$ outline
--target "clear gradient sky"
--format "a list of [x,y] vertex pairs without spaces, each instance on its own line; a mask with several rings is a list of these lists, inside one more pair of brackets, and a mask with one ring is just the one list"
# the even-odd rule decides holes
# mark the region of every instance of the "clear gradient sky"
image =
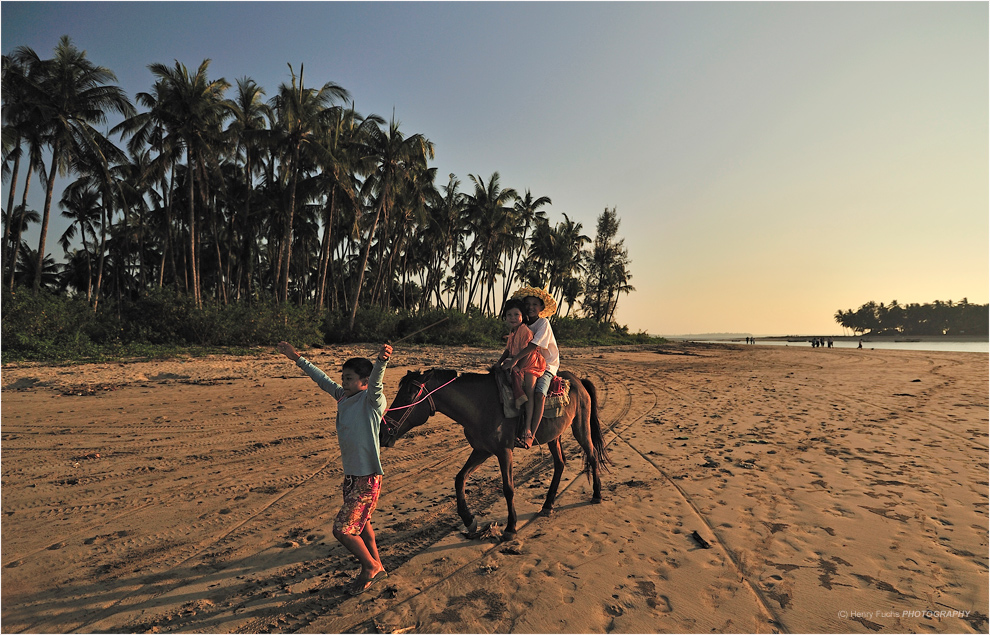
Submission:
[[[551,198],[550,220],[558,223],[565,213],[593,237],[596,218],[605,207],[617,207],[636,291],[621,300],[617,320],[634,330],[659,335],[720,332],[763,334],[839,334],[832,314],[871,301],[930,302],[936,299],[987,303],[990,232],[988,9],[987,2],[773,3],[612,3],[76,2],[9,2],[1,2],[3,54],[25,44],[46,58],[64,33],[96,63],[110,68],[131,97],[153,84],[147,64],[181,62],[193,69],[210,57],[210,78],[252,78],[271,95],[303,63],[307,85],[333,81],[350,91],[361,114],[396,115],[405,134],[422,133],[435,143],[439,178],[500,173],[503,186]],[[63,226],[54,221],[48,248],[55,254]],[[36,183],[36,210],[42,208],[42,187]]]

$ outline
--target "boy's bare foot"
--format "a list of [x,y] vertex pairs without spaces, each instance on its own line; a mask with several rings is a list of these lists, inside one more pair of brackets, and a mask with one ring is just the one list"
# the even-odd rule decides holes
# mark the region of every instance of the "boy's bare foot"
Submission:
[[387,572],[383,569],[381,569],[372,576],[368,577],[365,576],[364,571],[359,575],[352,588],[351,593],[353,595],[358,595],[365,592],[377,583],[387,578],[388,576]]

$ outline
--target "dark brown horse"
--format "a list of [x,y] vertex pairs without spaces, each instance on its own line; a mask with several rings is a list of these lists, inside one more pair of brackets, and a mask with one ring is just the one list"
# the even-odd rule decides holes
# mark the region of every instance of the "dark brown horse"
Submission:
[[[513,502],[512,454],[516,435],[516,418],[506,418],[499,400],[495,374],[458,373],[447,369],[434,369],[423,372],[411,371],[402,379],[380,432],[380,445],[391,448],[397,439],[410,430],[424,423],[436,412],[441,412],[463,426],[465,436],[473,449],[467,461],[456,477],[455,484],[458,513],[470,533],[477,529],[476,520],[469,510],[465,498],[465,480],[493,455],[498,458],[508,513],[504,539],[511,539],[516,533],[516,515]],[[558,374],[570,383],[570,402],[562,416],[555,418],[544,418],[537,431],[536,442],[547,444],[553,459],[554,469],[553,478],[540,514],[551,515],[564,465],[560,436],[569,425],[585,454],[585,468],[593,485],[592,502],[601,502],[600,468],[607,470],[608,459],[598,416],[596,389],[591,382],[565,371]]]

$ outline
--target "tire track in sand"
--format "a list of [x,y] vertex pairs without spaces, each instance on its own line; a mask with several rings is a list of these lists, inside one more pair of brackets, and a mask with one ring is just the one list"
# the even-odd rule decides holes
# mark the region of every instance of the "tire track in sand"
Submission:
[[[753,595],[769,623],[787,632],[777,613],[773,610],[759,587],[751,582],[747,573],[740,563],[737,555],[733,553],[708,519],[691,498],[648,453],[645,453],[624,437],[634,426],[641,423],[656,407],[659,403],[654,386],[643,381],[636,381],[637,387],[644,387],[653,394],[653,404],[641,415],[621,426],[617,417],[607,427],[614,435],[609,444],[617,440],[627,446],[644,460],[672,486],[682,500],[693,512],[697,518],[717,540],[716,546],[732,563],[740,578]],[[621,387],[625,403],[632,404],[632,388],[629,383],[615,380],[612,374],[596,369],[596,374],[600,377],[611,394],[613,386]],[[677,398],[686,401],[691,400],[676,391],[660,388]],[[622,414],[628,414],[628,407],[623,410]]]

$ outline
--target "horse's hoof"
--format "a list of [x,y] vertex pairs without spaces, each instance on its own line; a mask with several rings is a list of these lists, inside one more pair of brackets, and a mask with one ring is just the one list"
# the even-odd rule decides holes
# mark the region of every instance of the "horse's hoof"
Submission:
[[503,531],[500,538],[500,542],[505,543],[516,539],[517,535],[515,531]]
[[465,533],[470,535],[477,534],[478,530],[478,526],[477,519],[473,519],[470,525],[466,527]]
[[602,503],[604,499],[599,495],[600,496],[595,496],[593,497],[591,502],[594,504],[600,504]]
[[538,514],[538,516],[543,517],[548,517],[552,516],[554,512],[553,508],[543,508]]

